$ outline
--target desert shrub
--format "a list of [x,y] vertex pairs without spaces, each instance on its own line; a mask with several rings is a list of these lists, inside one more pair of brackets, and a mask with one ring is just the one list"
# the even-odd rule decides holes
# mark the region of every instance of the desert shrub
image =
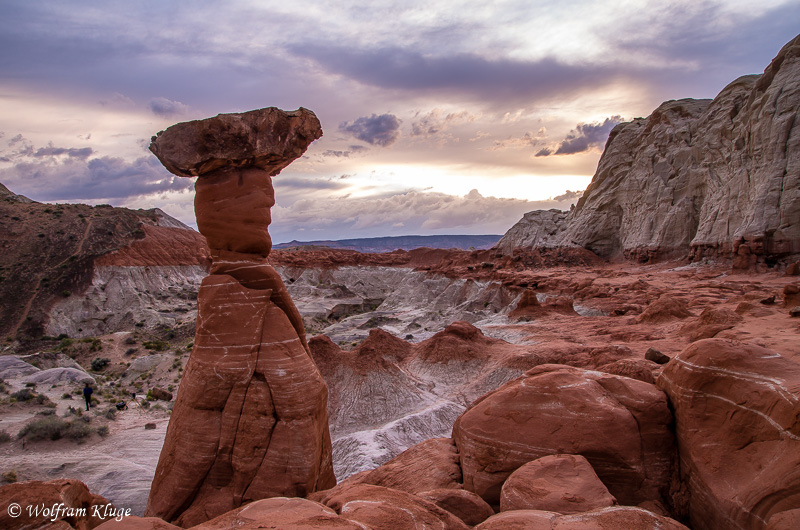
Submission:
[[165,341],[159,340],[152,340],[143,342],[143,346],[149,350],[159,351],[163,351],[169,348],[169,343]]
[[105,414],[105,417],[110,420],[116,420],[116,409],[113,407],[107,410]]
[[81,440],[91,435],[93,430],[86,422],[80,421],[74,421],[67,424],[64,434],[65,437],[75,440]]
[[68,393],[63,393],[65,394],[62,394],[61,398],[65,400],[72,400],[72,395]]
[[136,341],[134,337],[130,336],[125,339],[124,344],[130,345],[135,344],[136,344]]
[[64,431],[68,423],[61,418],[53,415],[35,418],[25,425],[19,432],[17,438],[23,438],[29,441],[50,440],[57,440],[63,437]]
[[16,473],[14,470],[10,470],[1,474],[3,480],[8,483],[13,483],[17,482],[18,478]]
[[109,430],[108,426],[104,425],[99,427],[98,427],[96,431],[98,435],[104,438],[109,434]]
[[131,355],[137,352],[138,351],[137,348],[128,348],[130,349],[126,350],[125,355]]
[[53,403],[52,402],[46,395],[40,394],[38,394],[34,396],[33,401],[38,404],[42,405],[49,406]]
[[37,395],[28,388],[24,388],[20,390],[9,395],[11,399],[12,398],[17,401],[27,402],[35,398]]
[[30,382],[26,383],[25,382],[25,387],[28,388],[34,388],[36,387],[36,383]]
[[91,362],[91,369],[94,371],[100,371],[107,367],[110,362],[110,358],[101,357],[103,358],[97,357],[99,358],[94,358]]
[[63,337],[65,338],[62,338],[58,346],[57,347],[58,350],[62,351],[66,350],[75,343],[74,339],[72,339],[68,337]]
[[102,350],[102,343],[100,339],[92,337],[87,338],[83,338],[80,342],[90,344],[90,352],[96,352]]
[[0,443],[5,443],[9,442],[11,438],[9,434],[5,431],[4,430],[0,430]]

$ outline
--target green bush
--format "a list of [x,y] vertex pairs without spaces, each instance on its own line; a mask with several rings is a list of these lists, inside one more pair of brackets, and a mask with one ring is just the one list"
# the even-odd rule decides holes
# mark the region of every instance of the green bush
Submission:
[[42,394],[37,394],[33,399],[34,402],[38,404],[47,406],[51,406],[52,402],[47,396]]
[[57,440],[62,438],[67,424],[64,420],[56,416],[46,416],[34,419],[24,426],[19,432],[17,438],[23,438],[29,441],[50,440]]
[[143,342],[143,346],[149,350],[159,351],[163,351],[169,348],[169,343],[165,341],[159,340],[152,340]]
[[30,441],[52,440],[53,441],[63,438],[67,438],[75,440],[81,440],[92,434],[93,430],[87,423],[88,417],[70,421],[65,421],[64,419],[54,415],[47,415],[35,418],[25,425],[19,432],[17,437]]
[[90,343],[90,352],[96,352],[102,350],[102,343],[100,339],[92,337],[81,339],[81,343]]
[[81,440],[91,435],[94,430],[84,422],[70,422],[65,432],[65,437],[75,440]]
[[24,388],[20,390],[11,394],[10,393],[10,397],[17,401],[27,402],[37,397],[37,395],[28,388]]
[[110,359],[105,357],[101,358],[97,357],[99,358],[94,358],[91,362],[91,369],[94,371],[101,371],[109,365]]

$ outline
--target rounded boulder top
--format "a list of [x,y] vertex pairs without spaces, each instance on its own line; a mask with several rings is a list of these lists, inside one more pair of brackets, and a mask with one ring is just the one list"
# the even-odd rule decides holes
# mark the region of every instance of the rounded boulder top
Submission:
[[211,118],[178,123],[152,137],[150,149],[164,166],[173,174],[186,177],[200,176],[222,168],[258,168],[269,172],[273,176],[303,154],[311,143],[323,135],[319,120],[313,112],[302,107],[288,112],[274,107],[270,107],[241,113],[221,114]]

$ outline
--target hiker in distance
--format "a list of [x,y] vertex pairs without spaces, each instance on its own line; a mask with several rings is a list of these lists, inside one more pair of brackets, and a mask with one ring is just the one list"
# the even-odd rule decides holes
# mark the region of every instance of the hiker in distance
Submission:
[[90,383],[86,382],[83,391],[83,395],[85,400],[86,406],[86,410],[89,411],[90,406],[91,402],[91,398],[93,391],[93,390],[90,385]]

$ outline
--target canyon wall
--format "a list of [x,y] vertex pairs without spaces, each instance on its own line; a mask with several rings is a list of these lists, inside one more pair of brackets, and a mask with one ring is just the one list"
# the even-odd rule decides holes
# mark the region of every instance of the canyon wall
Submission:
[[618,125],[612,130],[592,181],[574,209],[562,221],[550,215],[528,214],[497,243],[507,254],[516,247],[581,246],[605,257],[624,257],[641,261],[662,258],[736,257],[738,266],[751,266],[761,257],[768,260],[800,252],[800,120],[796,120],[800,103],[800,36],[787,43],[761,75],[747,75],[732,82],[712,100],[684,99],[662,103],[649,117]]

